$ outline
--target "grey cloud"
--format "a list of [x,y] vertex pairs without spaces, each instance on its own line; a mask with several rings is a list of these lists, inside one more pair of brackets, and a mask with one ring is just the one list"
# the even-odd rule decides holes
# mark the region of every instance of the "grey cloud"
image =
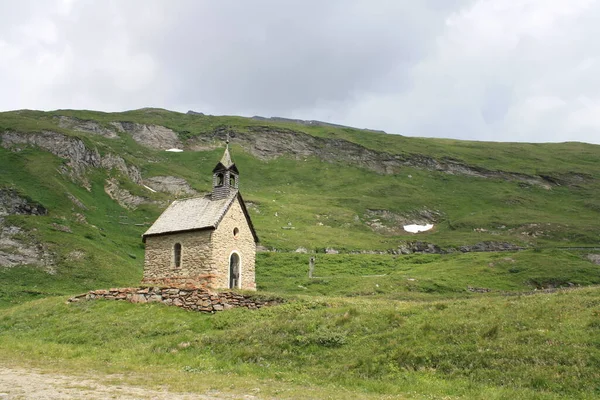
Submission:
[[[422,56],[425,47],[422,40],[414,40],[419,36],[432,39],[438,26],[431,20],[416,18],[428,12],[406,3],[389,2],[377,7],[370,7],[363,2],[334,1],[324,2],[289,2],[264,1],[260,2],[224,2],[207,10],[203,5],[178,12],[181,17],[170,21],[171,35],[158,51],[164,61],[165,70],[174,76],[178,89],[176,101],[183,102],[205,101],[219,108],[228,107],[251,113],[283,113],[300,108],[313,107],[320,101],[345,101],[353,92],[359,92],[374,85],[383,86],[381,79],[403,64],[405,70]],[[385,85],[402,89],[407,84],[405,76],[397,76],[396,80]]]
[[0,84],[9,95],[0,99],[0,109],[31,108],[83,108],[118,110],[154,106],[183,111],[194,109],[208,113],[298,117],[324,120],[408,135],[446,137],[485,140],[555,141],[576,140],[600,143],[600,52],[594,41],[600,32],[600,5],[594,0],[542,0],[370,1],[362,0],[294,1],[257,0],[251,1],[134,0],[126,1],[26,1],[0,4]]

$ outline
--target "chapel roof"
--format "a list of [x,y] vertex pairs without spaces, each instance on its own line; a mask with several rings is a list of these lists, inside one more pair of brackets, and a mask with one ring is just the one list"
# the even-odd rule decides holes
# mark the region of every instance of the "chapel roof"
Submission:
[[220,161],[221,164],[227,168],[230,168],[234,163],[232,160],[229,150],[229,146],[227,145],[223,155]]
[[213,172],[224,170],[232,170],[237,173],[239,173],[238,169],[237,168],[231,157],[229,150],[229,146],[227,145],[225,149],[224,153],[221,159],[217,164],[213,170]]
[[238,198],[241,206],[253,235],[256,242],[259,241],[251,221],[243,200],[239,191],[235,190],[230,196],[217,200],[213,200],[211,194],[202,197],[198,197],[173,201],[154,223],[142,236],[144,240],[148,236],[158,235],[190,231],[209,229],[216,229],[218,225],[233,203],[236,198]]

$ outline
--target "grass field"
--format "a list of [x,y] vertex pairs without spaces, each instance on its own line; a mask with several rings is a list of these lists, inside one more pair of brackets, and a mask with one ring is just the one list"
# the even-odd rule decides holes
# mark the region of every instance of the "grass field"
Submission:
[[[548,189],[511,180],[481,178],[408,167],[393,175],[380,174],[341,162],[289,155],[262,161],[234,143],[231,151],[240,171],[241,188],[262,244],[273,251],[257,254],[257,289],[287,299],[286,304],[256,311],[238,309],[213,315],[204,315],[156,304],[142,305],[99,301],[65,305],[66,297],[92,289],[137,285],[141,278],[144,248],[140,237],[174,195],[149,192],[116,169],[85,168],[89,189],[60,171],[69,171],[69,162],[34,146],[0,147],[0,189],[13,188],[25,198],[48,209],[47,216],[15,215],[0,217],[0,227],[19,227],[17,238],[25,246],[42,247],[54,256],[51,270],[29,265],[0,269],[0,362],[74,374],[85,370],[91,374],[124,373],[132,384],[203,393],[215,388],[238,395],[252,393],[268,398],[410,398],[527,399],[600,398],[600,268],[587,258],[600,244],[600,147],[578,143],[552,144],[486,143],[400,137],[348,128],[310,127],[233,117],[191,116],[152,108],[120,113],[63,110],[55,112],[24,111],[0,113],[0,132],[13,131],[28,135],[50,130],[78,139],[101,155],[114,154],[140,169],[143,177],[170,176],[185,178],[198,192],[209,192],[211,171],[224,149],[170,153],[146,148],[124,133],[112,140],[59,127],[57,115],[94,121],[108,128],[113,120],[162,125],[174,130],[184,142],[212,136],[220,128],[242,133],[264,126],[319,138],[342,139],[375,151],[404,156],[422,155],[442,160],[453,160],[487,170],[546,176],[563,182]],[[105,181],[111,178],[133,194],[152,202],[131,210],[119,206],[105,191]],[[416,235],[398,229],[398,218],[409,218],[424,211],[437,215],[434,230]],[[508,252],[462,253],[460,247],[483,242],[509,243],[526,249]],[[385,253],[416,241],[434,244],[450,253],[397,255]],[[308,258],[316,256],[315,278],[308,279]],[[546,294],[541,289],[558,287],[569,288]],[[342,254],[325,254],[325,248],[335,248]],[[302,246],[309,254],[292,252]]]
[[0,311],[0,351],[4,359],[14,359],[61,370],[95,370],[105,373],[125,372],[134,376],[150,373],[152,385],[167,384],[174,390],[206,390],[206,381],[216,375],[226,375],[234,388],[245,390],[257,384],[263,394],[291,398],[343,398],[352,394],[378,397],[401,395],[410,398],[530,398],[535,399],[590,398],[600,396],[600,330],[600,292],[596,287],[556,293],[527,296],[480,296],[463,300],[402,301],[329,297],[300,298],[280,306],[254,311],[240,309],[213,315],[203,315],[161,305],[140,305],[103,301],[66,305],[63,298],[46,298]]
[[438,255],[434,254],[415,254],[407,256],[377,255],[316,255],[316,263],[313,280],[308,278],[308,258],[315,255],[278,253],[263,253],[258,255],[257,265],[258,277],[257,281],[258,289],[275,293],[385,298],[399,300],[420,298],[424,295],[445,298],[469,296],[468,288],[488,289],[490,293],[523,292],[545,288],[600,284],[600,268],[579,254],[557,250],[530,251],[518,252],[479,253]]
[[[387,255],[317,255],[316,278],[307,279],[307,254],[260,253],[257,265],[259,290],[287,298],[286,304],[256,311],[238,309],[213,315],[199,314],[157,304],[143,305],[104,301],[65,304],[66,296],[44,298],[0,309],[0,359],[62,372],[99,374],[126,373],[131,383],[147,386],[167,385],[171,390],[204,392],[217,388],[244,394],[259,388],[262,395],[283,398],[430,398],[533,399],[592,398],[600,396],[600,328],[600,291],[597,286],[549,293],[514,295],[520,292],[532,293],[536,287],[568,281],[582,286],[599,282],[600,269],[573,253],[551,250],[510,253],[393,256]],[[485,294],[467,291],[468,286],[491,289]],[[72,288],[56,286],[55,291],[68,291]]]

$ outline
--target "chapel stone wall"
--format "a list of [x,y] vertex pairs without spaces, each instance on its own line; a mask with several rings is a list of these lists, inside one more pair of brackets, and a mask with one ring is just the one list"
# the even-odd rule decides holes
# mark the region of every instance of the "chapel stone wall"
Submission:
[[[210,285],[213,278],[211,274],[213,267],[211,245],[211,231],[196,231],[146,237],[146,244],[143,283],[179,283],[206,284]],[[179,268],[175,267],[174,256],[174,247],[176,243],[181,244],[181,260]]]
[[[238,198],[236,198],[233,203],[213,234],[212,241],[213,241],[212,258],[214,264],[212,288],[228,288],[229,284],[229,262],[232,252],[237,252],[240,258],[240,271],[241,289],[252,290],[256,290],[255,275],[255,262],[256,244],[249,225]],[[233,234],[236,227],[239,231],[236,236]]]

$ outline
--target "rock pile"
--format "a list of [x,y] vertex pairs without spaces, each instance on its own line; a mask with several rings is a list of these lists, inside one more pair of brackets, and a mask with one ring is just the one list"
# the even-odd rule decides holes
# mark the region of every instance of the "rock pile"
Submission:
[[108,290],[95,290],[70,298],[68,303],[96,299],[129,301],[133,303],[146,303],[157,302],[199,312],[212,313],[237,307],[244,307],[250,309],[257,309],[266,306],[281,304],[284,300],[275,298],[261,298],[255,295],[248,295],[232,292],[214,292],[204,289],[193,289],[150,287],[140,287],[138,288],[112,288]]

